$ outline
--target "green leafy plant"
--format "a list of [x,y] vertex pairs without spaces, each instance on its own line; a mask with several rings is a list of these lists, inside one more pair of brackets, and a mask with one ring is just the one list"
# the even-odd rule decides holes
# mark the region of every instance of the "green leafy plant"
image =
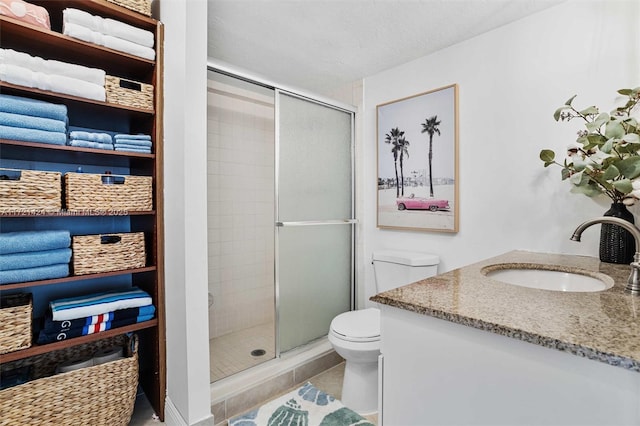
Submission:
[[633,89],[620,89],[617,93],[627,98],[626,103],[609,113],[601,112],[595,105],[578,111],[572,104],[576,96],[572,97],[554,112],[555,121],[570,121],[576,118],[583,122],[585,129],[579,130],[576,142],[567,147],[567,156],[562,163],[557,162],[555,151],[544,149],[540,152],[540,159],[544,162],[544,166],[557,165],[561,167],[562,180],[569,180],[572,185],[571,192],[593,196],[604,194],[614,202],[622,202],[630,206],[640,199],[640,127],[637,107],[640,102],[640,87]]

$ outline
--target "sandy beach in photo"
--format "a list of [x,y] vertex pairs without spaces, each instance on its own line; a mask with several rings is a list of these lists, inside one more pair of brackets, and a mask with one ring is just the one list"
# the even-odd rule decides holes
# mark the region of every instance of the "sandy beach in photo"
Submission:
[[[397,209],[396,200],[396,187],[378,190],[378,227],[418,228],[450,231],[454,229],[454,210],[455,208],[454,185],[434,185],[434,198],[445,199],[449,202],[450,210],[444,210],[433,212],[426,210],[407,210],[401,211]],[[404,190],[405,198],[413,193],[417,197],[422,197],[429,198],[429,185],[423,186],[405,186]]]

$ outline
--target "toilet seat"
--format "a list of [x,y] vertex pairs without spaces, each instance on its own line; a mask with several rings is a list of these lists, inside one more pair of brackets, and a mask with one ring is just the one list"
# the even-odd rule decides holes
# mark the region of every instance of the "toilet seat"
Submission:
[[332,321],[330,327],[331,333],[337,338],[352,342],[371,342],[380,340],[380,311],[376,308],[367,308],[367,309],[352,311],[343,313],[335,317]]

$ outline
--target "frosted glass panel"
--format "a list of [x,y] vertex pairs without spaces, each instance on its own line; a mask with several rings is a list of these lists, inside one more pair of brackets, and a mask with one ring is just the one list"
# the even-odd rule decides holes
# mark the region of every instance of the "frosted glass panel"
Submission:
[[281,93],[279,116],[279,149],[280,153],[278,189],[279,195],[279,221],[297,221],[351,218],[352,211],[351,128],[351,114],[322,105]]
[[279,248],[279,313],[280,351],[284,352],[320,337],[327,335],[331,321],[335,316],[350,309],[352,244],[351,239],[351,225],[323,225],[321,226],[286,227],[278,228]]
[[352,114],[279,92],[277,166],[278,221],[285,225],[278,228],[277,240],[278,250],[277,273],[279,298],[278,309],[278,324],[280,353],[327,335],[331,321],[335,316],[350,309],[352,281],[352,225],[338,224],[322,225],[308,224],[312,222],[352,219]]

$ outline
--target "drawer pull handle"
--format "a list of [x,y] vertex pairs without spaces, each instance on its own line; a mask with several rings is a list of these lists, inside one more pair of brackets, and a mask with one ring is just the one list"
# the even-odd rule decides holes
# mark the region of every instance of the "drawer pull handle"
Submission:
[[21,171],[19,170],[4,170],[0,176],[0,181],[3,180],[17,181],[21,180]]
[[123,88],[142,92],[142,87],[141,83],[120,79],[119,84],[121,88]]
[[113,244],[117,243],[121,241],[121,237],[116,235],[108,235],[104,236],[101,236],[101,244]]
[[102,183],[103,184],[107,185],[116,184],[124,184],[125,182],[125,177],[121,176],[105,175],[101,177]]

